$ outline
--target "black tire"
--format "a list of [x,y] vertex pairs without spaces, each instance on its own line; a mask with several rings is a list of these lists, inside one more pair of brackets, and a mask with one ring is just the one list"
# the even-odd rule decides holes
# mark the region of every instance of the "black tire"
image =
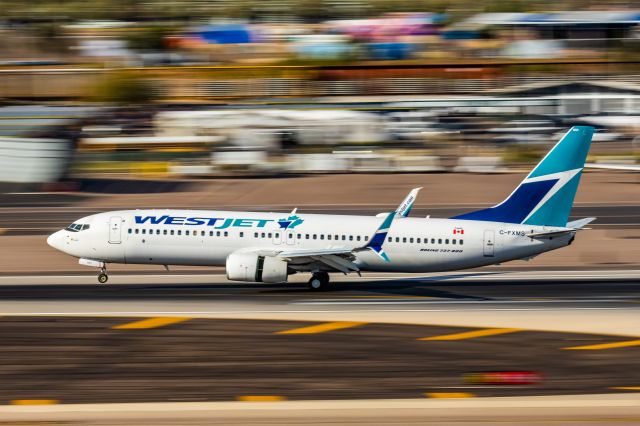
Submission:
[[309,289],[312,291],[324,291],[328,289],[329,285],[329,274],[325,272],[319,273],[314,274],[308,282]]
[[102,284],[106,283],[108,280],[108,275],[103,273],[102,273],[98,275],[98,282]]

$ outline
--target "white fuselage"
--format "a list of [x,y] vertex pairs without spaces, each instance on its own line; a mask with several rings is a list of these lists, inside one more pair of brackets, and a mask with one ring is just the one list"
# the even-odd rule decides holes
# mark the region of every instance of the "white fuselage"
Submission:
[[[287,218],[287,213],[238,212],[193,210],[130,210],[101,213],[78,220],[77,224],[90,225],[79,231],[61,230],[49,237],[48,244],[75,257],[110,263],[211,266],[224,266],[228,256],[239,250],[257,250],[274,253],[296,250],[354,248],[364,246],[383,219],[370,216],[298,214],[301,223],[293,224],[279,223]],[[365,250],[356,253],[355,263],[362,271],[417,272],[435,272],[470,268],[526,258],[571,244],[574,232],[547,239],[530,238],[526,234],[554,230],[548,227],[468,220],[423,218],[400,218],[393,222],[384,244],[384,250],[390,258],[388,262],[373,252]],[[318,266],[299,264],[292,268],[298,271],[312,271]]]

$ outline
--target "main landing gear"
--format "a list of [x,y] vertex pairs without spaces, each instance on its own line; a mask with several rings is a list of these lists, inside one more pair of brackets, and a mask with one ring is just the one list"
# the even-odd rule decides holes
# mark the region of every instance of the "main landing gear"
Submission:
[[100,272],[98,276],[98,282],[101,284],[103,284],[107,282],[108,281],[108,277],[107,273],[106,264],[103,264],[105,265],[101,267]]
[[329,274],[326,272],[318,272],[313,274],[311,278],[308,282],[309,289],[312,291],[322,291],[326,290],[329,286]]

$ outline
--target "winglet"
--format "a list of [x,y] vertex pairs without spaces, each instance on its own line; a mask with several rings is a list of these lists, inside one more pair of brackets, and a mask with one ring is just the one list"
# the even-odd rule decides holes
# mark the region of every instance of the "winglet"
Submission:
[[395,213],[396,217],[406,217],[409,215],[412,208],[414,204],[418,194],[422,187],[418,187],[411,190],[407,196],[398,207]]
[[384,251],[382,247],[386,239],[389,230],[394,219],[396,215],[396,211],[388,214],[382,223],[375,232],[366,245],[355,251],[358,251],[368,249],[372,250],[388,263],[390,260],[388,256]]

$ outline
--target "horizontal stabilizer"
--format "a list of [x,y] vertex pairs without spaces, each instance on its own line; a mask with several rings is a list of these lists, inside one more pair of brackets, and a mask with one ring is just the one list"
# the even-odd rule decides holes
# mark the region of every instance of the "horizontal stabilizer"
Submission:
[[582,230],[590,229],[583,227],[597,218],[591,217],[588,218],[580,219],[575,221],[569,222],[567,228],[556,229],[546,232],[536,232],[527,234],[528,237],[533,238],[550,238],[576,232]]
[[598,218],[593,217],[590,217],[586,218],[580,219],[573,221],[567,223],[567,228],[581,229],[588,224],[596,220]]

